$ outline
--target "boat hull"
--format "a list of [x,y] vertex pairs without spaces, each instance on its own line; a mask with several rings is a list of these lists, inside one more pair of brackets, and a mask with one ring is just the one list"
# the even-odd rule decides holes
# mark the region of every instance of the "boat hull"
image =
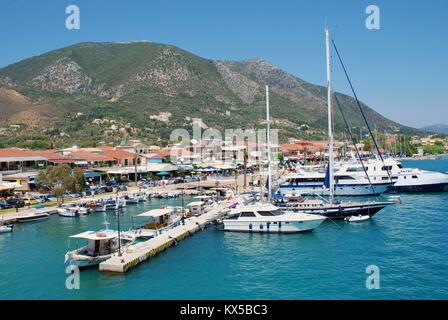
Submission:
[[5,226],[0,226],[0,233],[9,233],[13,231],[13,226],[11,225],[3,225]]
[[111,257],[112,257],[112,255],[109,255],[105,256],[97,257],[93,258],[89,257],[83,258],[70,259],[69,262],[70,265],[75,266],[79,268],[86,268],[93,267],[98,265],[102,262],[105,261]]
[[282,205],[276,205],[285,210],[296,212],[312,214],[321,215],[331,219],[344,219],[348,217],[355,216],[367,216],[372,217],[381,210],[389,204],[380,203],[382,204],[368,204],[364,205],[344,206],[335,206],[331,208],[322,208],[318,207],[314,208],[308,208],[286,207],[282,207]]
[[78,211],[74,210],[62,209],[58,209],[58,215],[62,217],[67,217],[71,218],[76,217],[79,215]]
[[[334,194],[336,196],[359,196],[378,195],[384,193],[392,187],[392,183],[378,183],[371,186],[367,184],[368,185],[341,185],[337,184],[335,185]],[[322,185],[306,186],[293,186],[283,185],[277,190],[276,194],[281,194],[287,196],[292,195],[315,196],[329,196],[329,190]]]
[[39,221],[48,219],[49,217],[49,215],[47,214],[43,215],[39,215],[27,217],[16,218],[19,223],[23,223]]
[[353,216],[346,218],[346,222],[347,221],[351,223],[355,223],[362,222],[366,221],[370,219],[370,216],[366,215],[367,216]]
[[409,185],[395,185],[391,190],[391,192],[404,193],[413,193],[434,192],[444,192],[448,191],[448,183],[437,183],[433,184],[429,184]]
[[280,221],[276,222],[268,221],[253,221],[223,220],[223,231],[242,232],[267,233],[291,233],[308,232],[313,230],[319,226],[326,219],[315,219],[317,220],[301,221]]

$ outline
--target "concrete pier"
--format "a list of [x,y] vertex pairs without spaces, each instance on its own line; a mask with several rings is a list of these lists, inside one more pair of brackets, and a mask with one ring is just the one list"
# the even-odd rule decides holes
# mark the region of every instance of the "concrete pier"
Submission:
[[99,270],[106,272],[123,273],[161,252],[167,248],[177,243],[196,232],[204,229],[207,225],[223,216],[228,210],[229,202],[225,201],[220,203],[217,207],[211,208],[205,213],[197,217],[192,217],[184,220],[186,223],[173,228],[154,238],[128,247],[123,253],[121,257],[115,256],[99,264]]

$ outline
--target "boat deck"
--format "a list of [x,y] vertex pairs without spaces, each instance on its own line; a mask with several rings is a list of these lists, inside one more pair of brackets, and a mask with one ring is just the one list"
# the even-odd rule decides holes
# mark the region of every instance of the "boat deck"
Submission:
[[214,221],[223,216],[226,211],[229,204],[228,202],[223,202],[217,207],[197,217],[193,217],[185,219],[185,223],[171,229],[156,237],[146,241],[132,245],[125,250],[121,257],[115,256],[99,264],[99,270],[104,272],[123,273],[154,256],[169,247],[176,244],[188,236],[204,229],[209,223]]

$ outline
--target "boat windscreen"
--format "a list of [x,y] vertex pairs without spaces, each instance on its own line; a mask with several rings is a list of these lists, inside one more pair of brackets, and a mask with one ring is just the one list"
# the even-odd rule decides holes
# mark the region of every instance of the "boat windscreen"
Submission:
[[262,216],[277,216],[283,214],[283,212],[279,209],[275,210],[268,210],[256,211]]

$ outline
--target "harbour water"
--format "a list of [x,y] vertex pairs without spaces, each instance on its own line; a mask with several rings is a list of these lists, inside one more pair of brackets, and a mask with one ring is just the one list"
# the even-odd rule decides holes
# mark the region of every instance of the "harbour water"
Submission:
[[[283,234],[254,234],[226,233],[216,230],[212,226],[196,234],[125,274],[119,275],[103,274],[95,268],[80,272],[80,290],[67,290],[64,256],[68,246],[68,236],[82,231],[102,228],[103,218],[101,212],[74,219],[53,216],[47,221],[16,225],[13,234],[0,234],[0,299],[448,299],[448,279],[445,274],[448,269],[448,251],[445,246],[448,236],[448,192],[421,194],[402,194],[402,203],[382,210],[370,221],[357,224],[327,221],[312,233],[287,235]],[[168,204],[180,206],[180,199],[166,200],[152,200],[143,204],[128,206],[121,220],[124,230],[131,225],[130,217],[146,210]],[[417,167],[444,172],[448,171],[448,157],[440,160],[414,161],[403,162],[406,167]],[[380,289],[366,289],[366,268],[370,265],[378,266],[380,271]],[[110,228],[116,228],[116,218],[109,213]]]

